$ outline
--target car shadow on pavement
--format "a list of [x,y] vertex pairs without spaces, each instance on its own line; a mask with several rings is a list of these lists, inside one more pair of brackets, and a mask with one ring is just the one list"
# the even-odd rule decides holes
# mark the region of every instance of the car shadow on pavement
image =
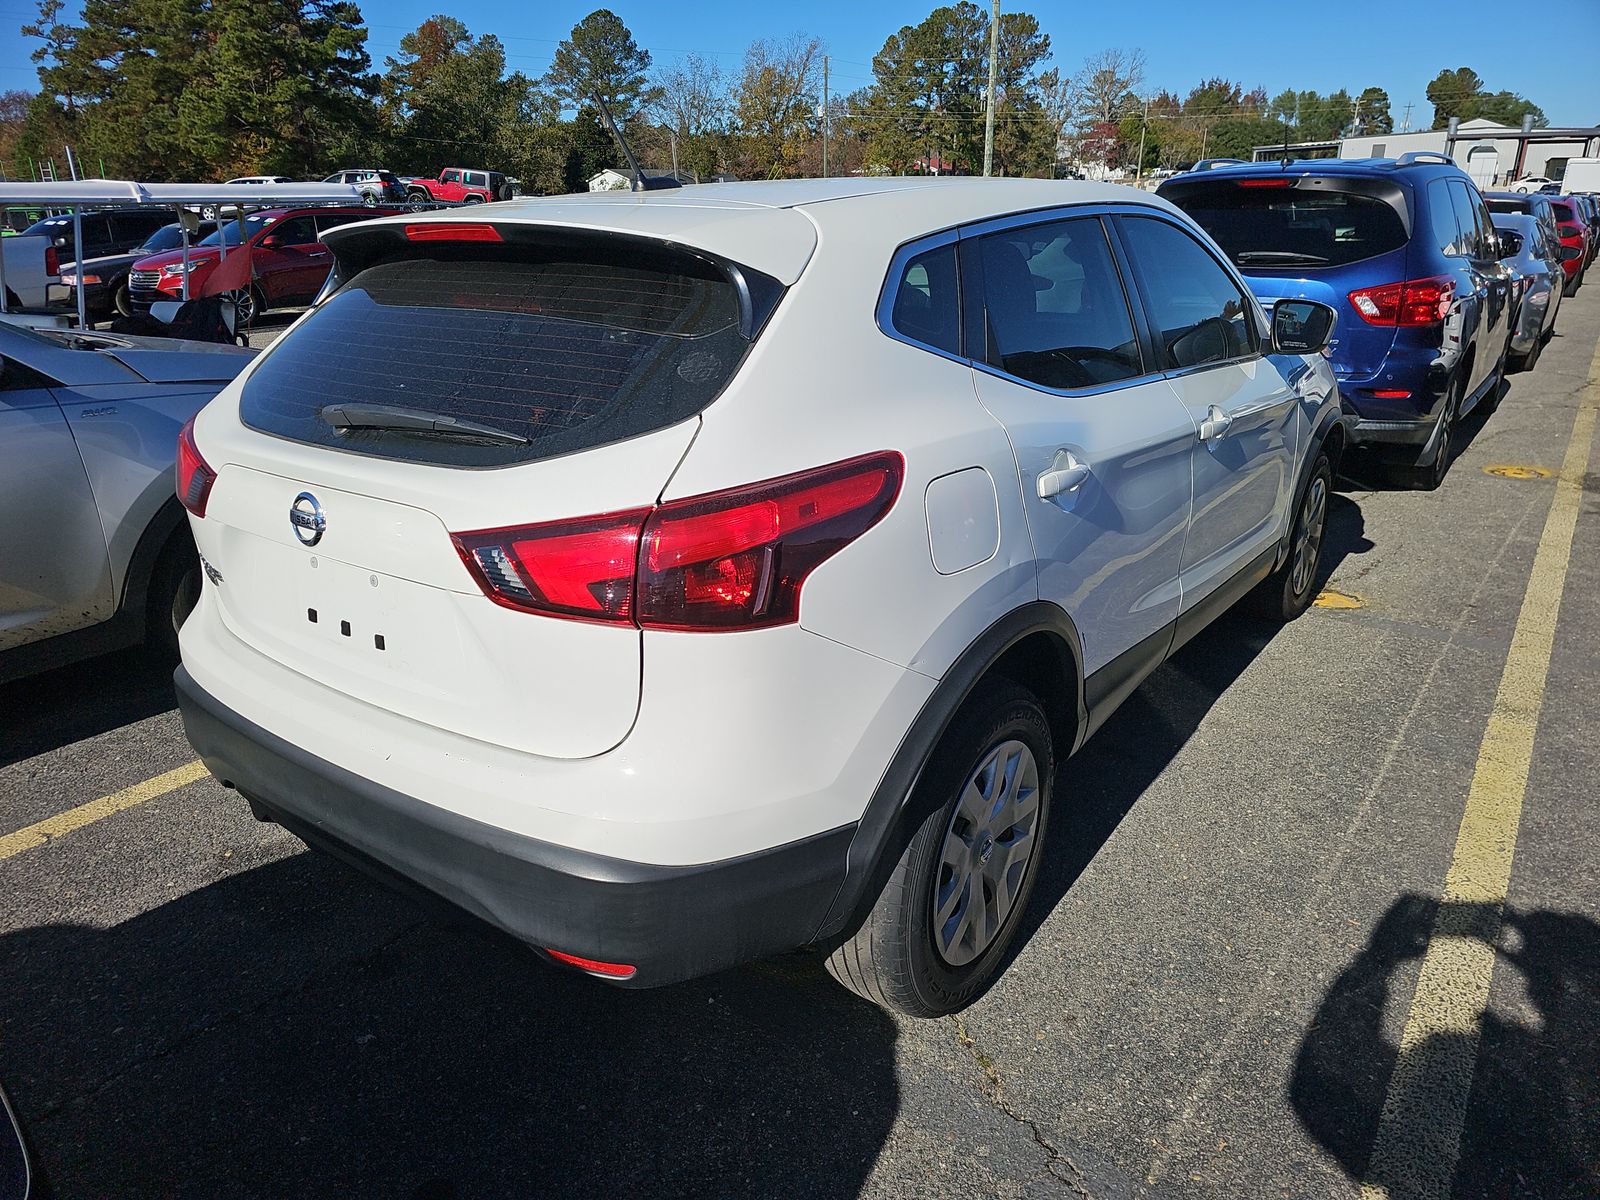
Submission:
[[[1214,704],[1282,628],[1256,614],[1243,602],[1217,620],[1152,674],[1074,757],[1059,766],[1058,800],[1054,801],[1046,850],[1035,889],[1007,959],[1007,967],[1044,923],[1133,806],[1189,740]],[[1319,592],[1347,558],[1372,550],[1359,504],[1336,492],[1330,496],[1322,562],[1315,584]]]
[[429,1200],[521,1195],[857,1195],[898,1112],[894,1024],[797,956],[658,991],[622,991],[540,964],[525,947],[474,923],[446,923],[323,855],[299,853],[201,888],[108,929],[47,925],[0,937],[0,1075],[31,1129],[44,1167],[60,1196],[376,1196]]
[[176,708],[171,663],[162,663],[138,648],[105,655],[0,685],[0,768]]
[[[1447,1191],[1458,1200],[1538,1197],[1542,1200],[1590,1200],[1600,1194],[1600,925],[1581,915],[1556,911],[1507,909],[1499,931],[1494,1010],[1484,1016],[1476,1050],[1467,1035],[1455,1031],[1430,1034],[1407,1053],[1409,1070],[1419,1071],[1421,1090],[1475,1053],[1475,1068],[1454,1183]],[[1496,936],[1496,908],[1484,903],[1451,903],[1441,914],[1437,900],[1407,894],[1394,902],[1360,952],[1331,984],[1300,1045],[1290,1088],[1291,1102],[1303,1125],[1354,1180],[1381,1186],[1396,1200],[1425,1193],[1417,1178],[1365,1178],[1386,1092],[1400,1057],[1394,1033],[1410,1004],[1414,964],[1424,953],[1437,918],[1442,935],[1482,941]],[[1431,1108],[1421,1119],[1437,1121],[1440,1112]]]

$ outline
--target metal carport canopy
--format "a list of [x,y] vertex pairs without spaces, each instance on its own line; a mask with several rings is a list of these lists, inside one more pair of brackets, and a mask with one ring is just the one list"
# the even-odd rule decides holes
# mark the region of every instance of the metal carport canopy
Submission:
[[[257,208],[309,204],[366,204],[365,194],[356,185],[319,183],[267,184],[143,183],[119,180],[48,181],[0,183],[0,207],[36,206],[73,209],[76,217],[83,209],[144,205],[175,208],[202,205],[253,207]],[[77,286],[79,328],[87,325],[85,288]],[[0,254],[0,312],[5,311],[4,262]],[[74,221],[74,247],[82,246],[81,221]],[[187,262],[188,237],[185,232],[184,243]]]

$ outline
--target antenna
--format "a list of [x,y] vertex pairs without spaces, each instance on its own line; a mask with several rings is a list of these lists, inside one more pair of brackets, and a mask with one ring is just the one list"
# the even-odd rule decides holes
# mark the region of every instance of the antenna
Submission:
[[636,191],[644,190],[644,178],[640,167],[627,141],[616,124],[597,88],[591,90],[590,95],[597,105],[608,128],[617,141],[632,172],[632,181],[630,190]]

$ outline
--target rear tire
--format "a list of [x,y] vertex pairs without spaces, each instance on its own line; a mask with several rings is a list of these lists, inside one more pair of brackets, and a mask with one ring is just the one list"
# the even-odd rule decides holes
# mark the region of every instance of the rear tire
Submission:
[[1307,610],[1316,596],[1326,530],[1327,510],[1333,487],[1331,464],[1327,455],[1320,450],[1295,508],[1289,553],[1282,564],[1258,586],[1253,594],[1256,607],[1263,616],[1281,623],[1292,621]]
[[827,969],[842,985],[885,1009],[915,1017],[939,1017],[962,1009],[993,979],[1028,905],[1046,835],[1054,777],[1053,743],[1045,712],[1034,694],[1006,679],[983,681],[955,717],[933,752],[917,786],[920,797],[938,802],[905,850],[863,924],[827,958]]
[[1451,463],[1455,429],[1465,388],[1466,369],[1463,369],[1452,381],[1438,419],[1439,434],[1434,451],[1427,462],[1400,469],[1399,477],[1402,483],[1416,490],[1437,490],[1442,484]]
[[468,194],[463,199],[462,203],[466,205],[484,204],[484,197],[474,194]]

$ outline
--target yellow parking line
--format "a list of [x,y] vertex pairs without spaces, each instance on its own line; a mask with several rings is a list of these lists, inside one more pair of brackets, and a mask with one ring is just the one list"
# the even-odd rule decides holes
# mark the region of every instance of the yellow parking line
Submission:
[[0,861],[75,831],[103,818],[154,799],[206,776],[207,772],[203,764],[197,760],[183,766],[111,794],[85,803],[7,835],[0,836]]
[[1449,1196],[1476,1059],[1542,701],[1600,399],[1600,350],[1597,346],[1555,490],[1479,754],[1452,861],[1399,1048],[1362,1189],[1363,1200],[1444,1200]]

